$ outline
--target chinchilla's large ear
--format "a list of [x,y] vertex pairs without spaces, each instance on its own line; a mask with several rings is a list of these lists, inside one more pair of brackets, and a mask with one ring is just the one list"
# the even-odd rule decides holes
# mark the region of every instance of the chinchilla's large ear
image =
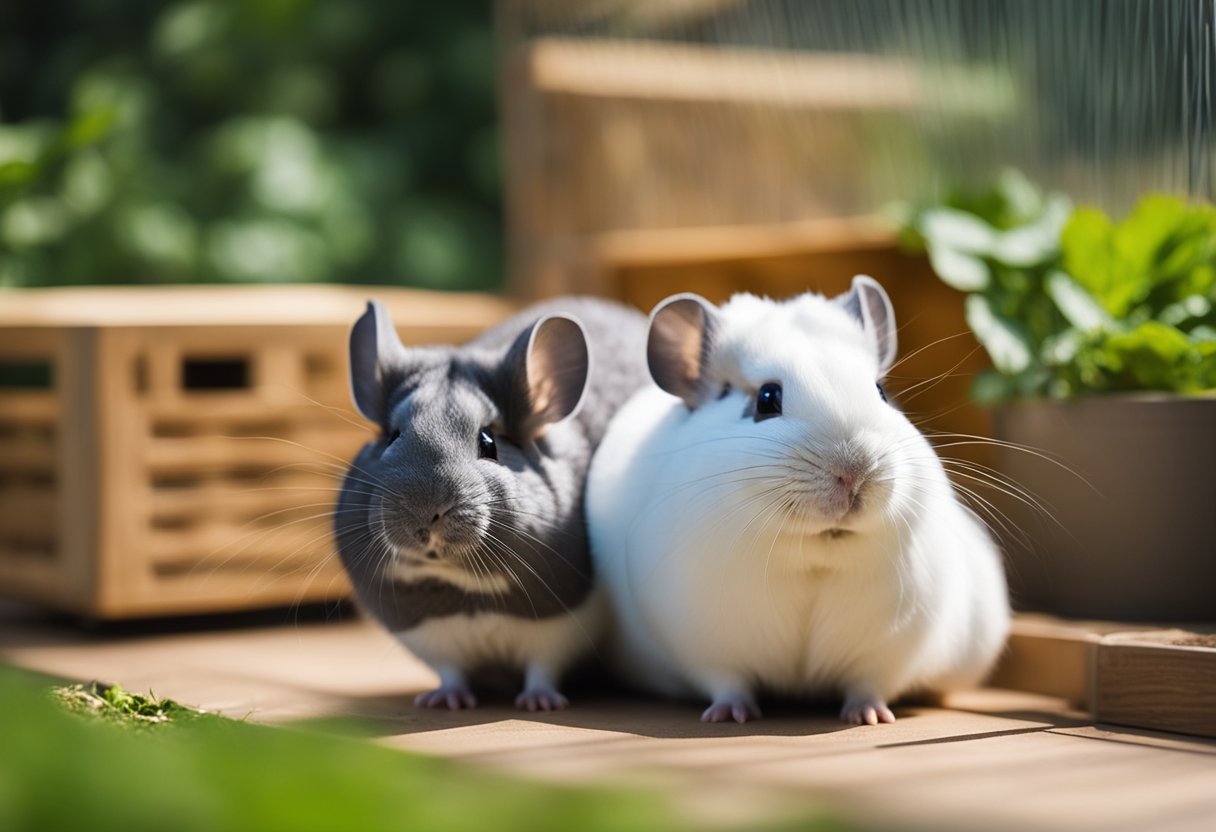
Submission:
[[890,299],[879,283],[869,276],[857,274],[852,281],[851,290],[833,299],[858,320],[876,347],[880,374],[884,375],[894,363],[897,352],[897,340],[894,313]]
[[510,432],[523,442],[535,439],[550,425],[572,416],[580,405],[589,375],[590,356],[586,338],[582,326],[572,318],[561,315],[550,315],[541,318],[517,337],[504,359],[504,369],[509,379],[510,391],[504,417]]
[[369,300],[365,311],[352,328],[349,341],[350,363],[350,380],[353,400],[360,413],[366,418],[382,425],[387,415],[384,411],[388,384],[385,380],[406,363],[406,349],[401,342],[386,309],[377,301]]
[[703,373],[720,321],[719,311],[701,296],[684,292],[664,300],[651,312],[647,348],[647,358],[651,376],[660,388],[684,400],[691,409],[701,404],[704,394]]

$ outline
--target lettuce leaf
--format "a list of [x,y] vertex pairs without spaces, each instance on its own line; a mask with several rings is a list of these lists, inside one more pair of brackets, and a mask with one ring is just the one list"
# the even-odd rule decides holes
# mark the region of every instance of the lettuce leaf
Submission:
[[995,370],[976,379],[972,396],[988,402],[1035,396],[1074,396],[1100,392],[1148,390],[1198,394],[1216,391],[1216,207],[1162,195],[1148,195],[1119,223],[1095,207],[1072,208],[1065,196],[1043,195],[1023,178],[1007,173],[994,187],[972,194],[954,194],[942,204],[909,213],[903,236],[920,242],[930,255],[930,264],[945,283],[969,294],[966,303],[967,322],[991,357]]

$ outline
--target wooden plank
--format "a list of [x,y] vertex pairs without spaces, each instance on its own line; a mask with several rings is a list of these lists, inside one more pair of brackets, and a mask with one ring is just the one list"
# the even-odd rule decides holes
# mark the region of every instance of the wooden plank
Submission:
[[172,343],[160,343],[153,349],[145,349],[141,351],[141,356],[146,363],[148,388],[147,395],[150,406],[154,407],[160,402],[176,402],[182,384],[181,373],[181,352],[177,345]]
[[59,417],[59,405],[53,393],[15,390],[5,390],[0,397],[0,423],[43,426],[55,424]]
[[62,330],[43,327],[21,314],[21,307],[31,292],[39,292],[43,290],[0,290],[0,359],[11,360],[53,361],[62,354],[66,337]]
[[54,471],[54,486],[56,490],[56,533],[55,570],[56,592],[55,606],[77,612],[86,610],[94,596],[97,569],[99,520],[96,500],[99,484],[96,408],[95,334],[92,330],[54,331],[59,343],[55,358],[55,390],[60,416],[57,432],[57,455]]
[[53,546],[57,538],[58,526],[57,499],[53,487],[46,485],[35,485],[7,486],[0,484],[0,535],[12,538],[45,540]]
[[[291,401],[270,403],[262,407],[251,407],[247,396],[229,395],[196,396],[189,400],[177,399],[149,403],[147,411],[153,427],[162,422],[206,427],[211,424],[224,423],[235,425],[250,424],[296,424],[314,422],[342,427],[345,423],[342,417],[354,414],[353,407],[339,407],[340,416],[301,394]],[[341,404],[345,405],[348,398],[345,394]]]
[[47,328],[82,326],[187,327],[245,326],[249,327],[308,326],[336,326],[348,329],[363,311],[368,298],[378,298],[389,308],[398,327],[474,332],[498,322],[518,306],[511,301],[488,294],[434,292],[381,286],[298,285],[294,286],[182,286],[86,288],[72,287],[4,291],[0,309],[0,343],[8,344],[10,339],[2,334],[8,327]]
[[361,444],[358,437],[309,434],[302,443],[270,437],[224,437],[203,435],[191,437],[154,439],[147,442],[146,469],[154,477],[172,474],[190,474],[205,475],[234,470],[251,471],[259,470],[268,471],[286,465],[315,463],[328,464],[335,458],[351,457]]
[[256,355],[253,369],[254,375],[251,381],[262,399],[269,401],[283,400],[290,402],[298,399],[299,391],[304,388],[304,356],[298,344],[269,347],[259,351]]
[[1097,646],[1107,634],[1126,630],[1128,626],[1109,622],[1071,621],[1038,614],[1018,614],[1013,620],[1008,645],[987,684],[993,687],[1024,691],[1060,698],[1077,707],[1089,708],[1093,702],[1094,664]]
[[269,576],[264,573],[250,572],[243,574],[214,574],[204,577],[185,575],[175,578],[161,578],[154,592],[146,592],[123,599],[119,604],[109,605],[104,601],[96,607],[95,614],[106,619],[115,619],[171,615],[208,614],[238,610],[283,607],[306,603],[342,601],[349,597],[350,587],[345,574],[334,566],[313,573],[309,567],[299,569],[297,574],[282,576]]
[[144,398],[131,382],[131,370],[145,350],[140,331],[126,327],[105,327],[82,331],[95,333],[94,374],[95,453],[98,459],[96,491],[93,497],[98,512],[96,573],[91,614],[121,610],[124,604],[153,590],[154,584],[148,577],[147,500],[150,490],[142,450],[148,424]]
[[[927,95],[940,105],[943,80],[937,72],[931,81],[924,77],[920,63],[871,55],[708,46],[662,41],[541,38],[533,41],[521,54],[530,83],[540,94],[617,99],[642,99],[668,102],[760,105],[776,108],[830,110],[910,110],[922,105]],[[950,101],[963,99],[982,111],[999,108],[999,99],[983,93],[991,89],[990,81],[958,70],[949,74]]]
[[63,490],[64,449],[72,444],[65,432],[71,428],[72,415],[63,410],[62,390],[71,382],[70,368],[66,366],[71,340],[62,332],[18,327],[10,329],[0,328],[0,357],[44,361],[51,365],[51,390],[4,390],[0,395],[0,422],[6,427],[0,440],[0,473],[20,475],[15,479],[8,479],[0,492],[0,586],[0,594],[68,609],[79,600],[75,593],[78,586],[67,576],[63,556],[58,499]]
[[48,559],[40,552],[32,552],[0,543],[0,585],[4,596],[47,605],[53,608],[79,612],[78,600],[67,593],[62,579],[60,565],[54,557]]
[[25,436],[9,437],[0,436],[0,463],[5,471],[23,474],[50,474],[55,470],[57,461],[56,444],[51,441],[32,441]]
[[1096,721],[1212,737],[1216,737],[1216,635],[1180,630],[1109,635],[1097,646],[1095,704],[1094,713]]
[[268,566],[314,560],[319,552],[332,550],[332,534],[329,522],[324,517],[293,524],[247,524],[212,521],[179,530],[152,528],[146,534],[148,560],[154,568],[169,567],[193,568],[202,573],[230,562],[246,564],[257,563]]
[[190,518],[199,522],[217,519],[246,521],[275,512],[310,507],[314,512],[322,509],[314,506],[336,504],[341,481],[322,475],[296,479],[296,484],[284,484],[283,480],[276,479],[263,486],[250,485],[246,486],[220,482],[209,482],[193,488],[173,489],[154,489],[150,498],[150,516],[154,525],[158,518]]
[[1146,748],[1171,750],[1210,756],[1216,763],[1216,744],[1198,737],[1166,732],[1129,728],[1123,725],[1090,725],[1062,726],[1051,728],[1052,733],[1107,742],[1118,742],[1123,744],[1140,746]]
[[889,251],[897,241],[890,225],[872,216],[830,218],[769,224],[659,229],[635,229],[606,231],[589,240],[589,256],[619,269],[671,266],[713,265],[725,260],[740,260],[797,256],[846,250],[852,252],[867,250]]

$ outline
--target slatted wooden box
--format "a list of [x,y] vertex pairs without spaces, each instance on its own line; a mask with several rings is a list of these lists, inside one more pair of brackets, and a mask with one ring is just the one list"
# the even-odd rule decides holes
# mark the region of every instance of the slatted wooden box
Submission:
[[349,591],[330,543],[329,516],[344,465],[369,434],[349,404],[346,349],[348,330],[371,295],[387,303],[406,343],[460,342],[506,316],[511,306],[497,298],[365,288],[309,287],[167,287],[155,289],[58,289],[0,293],[0,594],[102,619],[225,611],[341,598]]

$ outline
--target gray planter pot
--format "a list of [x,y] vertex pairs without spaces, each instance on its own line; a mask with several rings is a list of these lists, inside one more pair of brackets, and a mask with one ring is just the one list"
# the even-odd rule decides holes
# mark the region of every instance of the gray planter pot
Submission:
[[998,503],[1013,529],[994,529],[1005,545],[1011,590],[1016,607],[1074,617],[1135,621],[1216,621],[1216,399],[1142,395],[1095,397],[1069,402],[1039,401],[1009,405],[996,412],[997,439],[1039,450],[1061,465],[1024,452],[1003,448],[997,450],[999,471],[1038,498],[1054,521],[1019,501],[1002,496]]

